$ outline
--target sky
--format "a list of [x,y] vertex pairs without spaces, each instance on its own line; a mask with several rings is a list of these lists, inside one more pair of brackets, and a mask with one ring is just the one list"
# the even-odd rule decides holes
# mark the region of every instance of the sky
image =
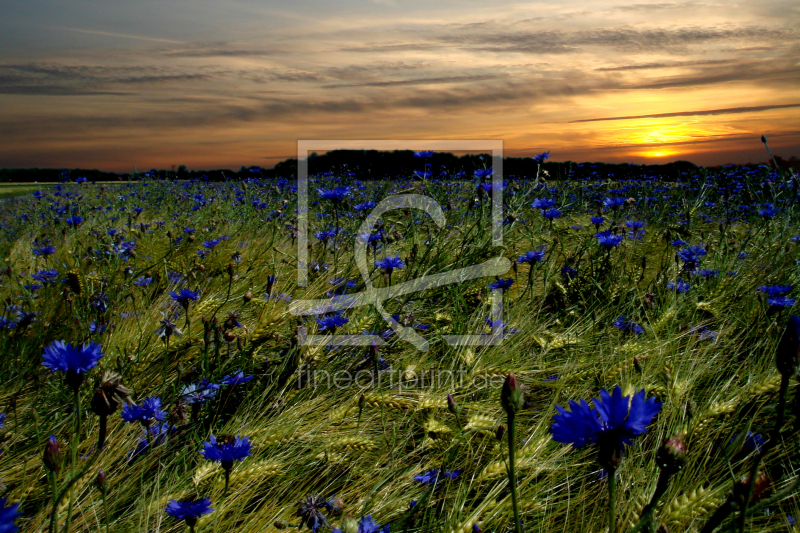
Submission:
[[662,163],[685,159],[701,165],[767,161],[768,155],[759,137],[766,134],[774,155],[800,157],[800,3],[794,0],[748,2],[696,1],[623,3],[603,0],[548,2],[461,1],[161,0],[28,0],[7,3],[0,21],[0,167],[80,167],[122,172],[186,165],[189,169],[268,167],[297,154],[298,139],[501,139],[506,156],[524,157],[550,150],[552,161]]

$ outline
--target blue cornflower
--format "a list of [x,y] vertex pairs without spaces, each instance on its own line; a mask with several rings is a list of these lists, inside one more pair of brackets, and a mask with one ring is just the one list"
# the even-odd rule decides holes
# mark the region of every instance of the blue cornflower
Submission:
[[678,247],[685,246],[689,244],[688,242],[680,239],[677,239],[670,242],[670,244],[674,247]]
[[146,287],[152,284],[154,278],[150,277],[141,276],[135,280],[134,284],[140,287]]
[[192,530],[196,524],[199,517],[214,512],[209,498],[203,498],[199,500],[170,500],[166,507],[166,513],[178,520],[183,520]]
[[769,220],[773,218],[778,213],[775,209],[771,207],[767,207],[758,211],[759,215],[766,220]]
[[305,525],[315,533],[324,525],[328,525],[326,517],[322,514],[323,510],[329,512],[337,512],[341,510],[341,504],[334,498],[326,499],[320,495],[312,494],[308,494],[305,499],[299,502],[297,514],[301,519],[301,526]]
[[624,315],[618,317],[617,321],[613,323],[613,326],[624,332],[632,332],[638,335],[644,332],[644,328],[636,323],[628,321]]
[[340,327],[349,322],[349,319],[341,315],[341,313],[334,313],[316,318],[320,331],[330,330],[332,334]]
[[434,152],[432,151],[420,151],[418,152],[414,152],[414,154],[413,154],[415,158],[427,158],[432,156]]
[[625,199],[618,197],[608,197],[603,200],[603,204],[605,207],[615,209],[625,204]]
[[7,506],[7,498],[0,498],[0,533],[14,533],[20,530],[19,529],[14,522],[22,514],[18,512],[18,502]]
[[133,405],[127,404],[122,408],[121,417],[127,423],[140,422],[148,427],[152,421],[156,421],[161,422],[165,420],[167,413],[161,409],[162,401],[159,397],[146,397],[140,405]]
[[4,423],[6,416],[6,414],[4,413],[0,413],[0,429],[3,429],[4,427]]
[[455,470],[451,471],[447,469],[443,471],[437,468],[433,468],[420,475],[415,476],[414,480],[423,484],[424,485],[429,485],[432,481],[435,486],[440,480],[455,480],[460,474],[462,470]]
[[44,360],[42,364],[48,368],[53,372],[57,370],[66,373],[70,371],[79,374],[84,374],[96,366],[98,362],[103,356],[101,345],[91,341],[87,344],[77,347],[63,341],[53,341],[45,350],[43,356]]
[[351,190],[349,186],[340,186],[330,189],[317,189],[318,194],[320,198],[330,200],[335,203],[339,203],[343,201],[349,197]]
[[109,299],[103,292],[96,292],[90,297],[89,302],[90,307],[96,310],[100,313],[104,313],[107,311],[107,307]]
[[316,238],[324,243],[326,243],[328,239],[336,237],[336,229],[332,228],[327,230],[313,233]]
[[514,282],[514,278],[503,279],[501,278],[492,283],[488,284],[488,287],[493,290],[500,289],[507,289],[512,286]]
[[384,259],[375,262],[376,268],[382,268],[386,274],[391,275],[394,269],[399,268],[406,266],[404,262],[401,259],[399,255],[398,255],[393,258],[388,256]]
[[245,383],[250,381],[253,379],[253,375],[247,376],[241,371],[239,371],[232,376],[228,375],[224,376],[221,381],[222,385],[230,386]]
[[646,400],[644,389],[633,395],[623,397],[621,388],[617,385],[610,395],[606,389],[600,390],[600,397],[593,400],[595,408],[590,408],[586,401],[581,399],[580,404],[570,399],[570,411],[566,411],[562,406],[555,406],[559,414],[554,415],[550,430],[554,441],[571,445],[577,449],[589,444],[598,443],[602,456],[599,461],[606,470],[613,471],[624,453],[624,445],[632,445],[632,439],[647,432],[647,427],[658,413],[663,404],[652,397]]
[[573,268],[568,265],[563,265],[560,271],[563,278],[567,280],[575,279],[577,276],[577,270]]
[[214,239],[209,240],[205,241],[202,243],[203,247],[207,248],[208,249],[212,249],[220,243],[219,239],[214,238]]
[[595,225],[598,230],[599,226],[603,224],[605,222],[605,218],[601,216],[595,216],[590,219],[591,223]]
[[83,222],[83,218],[79,216],[75,215],[76,216],[71,216],[67,218],[65,222],[69,225],[77,227],[78,226]]
[[366,201],[368,202],[361,203],[354,206],[354,209],[358,211],[362,211],[369,210],[373,209],[377,204],[375,202],[371,201]]
[[770,286],[759,286],[758,291],[766,293],[769,297],[783,296],[790,292],[793,288],[793,285],[785,285],[787,286],[779,285],[774,285]]
[[677,252],[679,258],[684,261],[686,269],[693,269],[698,265],[701,257],[707,255],[707,252],[701,244],[690,246]]
[[[764,443],[763,437],[759,434],[748,431],[745,437],[742,447],[742,451],[750,452],[755,451],[760,451],[760,450]],[[733,443],[736,438],[738,437],[739,433],[734,433],[731,438],[729,442]]]
[[232,467],[234,461],[242,461],[247,457],[251,455],[251,444],[248,437],[241,438],[240,436],[226,435],[220,435],[219,439],[213,435],[211,435],[208,442],[203,442],[203,448],[201,451],[203,457],[211,461],[220,463],[224,470],[229,471]]
[[199,296],[199,292],[192,291],[188,289],[182,288],[178,294],[174,291],[170,291],[170,297],[175,301],[181,305],[184,309],[188,309],[189,303],[191,301],[196,301]]
[[645,221],[626,221],[626,227],[630,229],[628,236],[629,239],[636,240],[640,240],[645,233],[644,228],[646,224]]
[[540,262],[544,261],[544,257],[546,249],[546,245],[543,244],[538,246],[535,251],[529,251],[524,254],[517,259],[517,262],[520,264]]
[[562,211],[556,208],[553,208],[543,211],[543,215],[546,219],[551,220],[553,220],[559,218],[563,215]]
[[706,326],[694,327],[690,325],[692,335],[698,335],[700,341],[709,340],[714,341],[719,332],[713,331]]
[[543,211],[551,208],[555,206],[555,201],[550,198],[542,198],[536,200],[531,204],[533,208],[539,209]]
[[43,270],[31,275],[31,277],[35,280],[42,282],[43,285],[46,286],[57,281],[58,280],[59,272],[56,270]]
[[198,382],[190,384],[184,387],[181,391],[181,398],[188,404],[198,404],[202,406],[210,400],[216,397],[219,385],[212,383],[208,379],[204,379]]
[[501,320],[492,320],[491,317],[486,317],[485,324],[491,328],[493,333],[495,330],[502,331],[502,335],[513,334],[517,332],[517,328],[508,328],[508,324]]
[[[389,533],[390,529],[389,523],[383,526],[376,524],[369,514],[362,517],[358,524],[357,533]],[[332,533],[342,533],[341,529],[333,529]]]
[[148,452],[151,448],[159,446],[166,443],[171,435],[175,433],[177,428],[167,422],[148,425],[143,430],[145,436],[139,438],[135,447],[128,452],[128,460],[129,464],[133,463],[138,458]]
[[608,230],[596,234],[596,237],[599,244],[605,247],[610,250],[611,248],[619,246],[622,241],[624,237],[621,235],[617,236],[612,234],[610,230]]
[[532,160],[537,163],[541,164],[547,159],[550,157],[550,151],[547,151],[532,157]]
[[95,333],[102,334],[107,330],[107,324],[100,324],[94,321],[91,321],[88,327],[89,332],[93,334]]
[[720,272],[719,269],[702,269],[697,272],[697,273],[700,277],[707,278],[713,278],[718,276]]
[[39,256],[44,256],[46,257],[55,253],[57,249],[51,245],[45,245],[38,248],[34,248],[32,251],[33,254]]
[[667,288],[672,291],[676,291],[679,294],[688,292],[690,289],[690,284],[679,277],[677,284],[671,281],[667,283]]
[[770,307],[779,308],[785,308],[792,307],[795,303],[796,299],[783,296],[776,296],[776,297],[767,298],[767,302]]

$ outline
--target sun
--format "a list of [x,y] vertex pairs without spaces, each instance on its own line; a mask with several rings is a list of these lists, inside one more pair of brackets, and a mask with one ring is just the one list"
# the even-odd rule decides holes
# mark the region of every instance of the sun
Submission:
[[636,154],[643,157],[654,158],[661,158],[671,156],[680,153],[679,151],[671,149],[656,149],[652,150],[644,151]]

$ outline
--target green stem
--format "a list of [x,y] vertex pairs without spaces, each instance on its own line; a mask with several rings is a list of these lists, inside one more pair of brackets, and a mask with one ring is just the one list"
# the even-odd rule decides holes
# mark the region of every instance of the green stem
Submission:
[[514,529],[515,533],[522,533],[522,528],[520,520],[516,480],[515,461],[516,432],[515,419],[515,413],[509,412],[507,417],[508,423],[508,443],[509,465],[508,471],[510,491],[511,490],[514,519]]
[[763,447],[761,451],[758,455],[750,471],[750,476],[739,516],[738,526],[741,533],[745,532],[744,531],[748,508],[754,488],[759,468],[764,458],[778,443],[780,432],[784,422],[785,408],[790,376],[787,372],[782,374],[779,395],[779,400],[776,423],[771,438]]
[[101,492],[101,496],[103,508],[104,515],[105,533],[108,533],[109,525],[109,516],[107,504],[107,500],[106,489],[102,487]]
[[608,472],[608,477],[609,483],[608,485],[609,501],[608,507],[609,511],[609,533],[614,533],[616,524],[615,506],[616,484],[615,469]]
[[[75,467],[77,463],[77,453],[80,440],[80,433],[81,417],[79,401],[79,388],[76,386],[74,393],[75,419],[73,438],[73,442],[71,448],[71,458],[70,475],[73,479],[75,475]],[[74,483],[69,490],[69,500],[66,523],[64,529],[64,533],[69,533],[71,522],[74,503]]]
[[49,533],[56,533],[56,521],[58,501],[57,478],[56,480],[57,474],[54,472],[49,472],[47,476],[50,483],[52,494],[52,510],[50,520]]
[[652,525],[652,520],[658,501],[666,491],[669,485],[669,479],[671,474],[665,470],[662,470],[659,476],[655,493],[648,504],[645,507],[639,520],[627,533],[636,533],[639,531],[647,531],[651,529]]

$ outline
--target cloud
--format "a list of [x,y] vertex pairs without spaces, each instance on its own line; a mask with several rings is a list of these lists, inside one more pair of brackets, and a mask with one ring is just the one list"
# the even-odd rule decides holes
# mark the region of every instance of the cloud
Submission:
[[324,85],[321,87],[325,89],[336,88],[371,87],[405,86],[408,85],[427,85],[436,84],[459,83],[497,79],[502,75],[496,74],[486,74],[482,75],[446,76],[438,77],[409,79],[403,80],[368,81],[358,83],[346,84],[336,84]]
[[662,113],[656,114],[637,115],[584,119],[571,121],[570,123],[579,123],[618,120],[627,120],[647,118],[659,118],[689,116],[699,116],[747,113],[765,111],[775,109],[791,108],[800,107],[800,103],[795,104],[785,104],[730,108],[692,111]]
[[631,28],[608,28],[573,32],[553,31],[482,32],[460,33],[437,37],[437,41],[474,50],[502,53],[512,52],[542,54],[560,54],[584,51],[595,51],[598,47],[611,49],[626,53],[633,53],[674,51],[695,45],[729,41],[745,41],[749,43],[760,40],[776,41],[781,40],[787,42],[799,40],[795,31],[787,28],[774,28],[750,26],[735,28],[718,28],[690,27],[669,29],[655,28],[638,30]]
[[703,60],[681,61],[650,63],[604,67],[599,67],[592,70],[602,72],[611,71],[644,70],[664,68],[674,68],[696,66],[705,66],[723,64],[729,64],[734,61],[730,59],[722,59],[718,60]]
[[107,36],[116,38],[140,40],[153,42],[168,43],[183,44],[183,41],[168,39],[141,36],[96,30],[92,30],[77,28],[61,27],[57,27],[52,29],[71,31],[74,32],[104,36]]
[[[0,65],[0,94],[52,95],[127,95],[131,93],[124,89],[132,85],[148,85],[196,81],[208,81],[221,72],[189,72],[163,67],[159,68],[139,66],[121,66],[117,67],[88,65],[67,65],[51,63],[18,63]],[[113,86],[123,86],[122,90],[114,90]]]

